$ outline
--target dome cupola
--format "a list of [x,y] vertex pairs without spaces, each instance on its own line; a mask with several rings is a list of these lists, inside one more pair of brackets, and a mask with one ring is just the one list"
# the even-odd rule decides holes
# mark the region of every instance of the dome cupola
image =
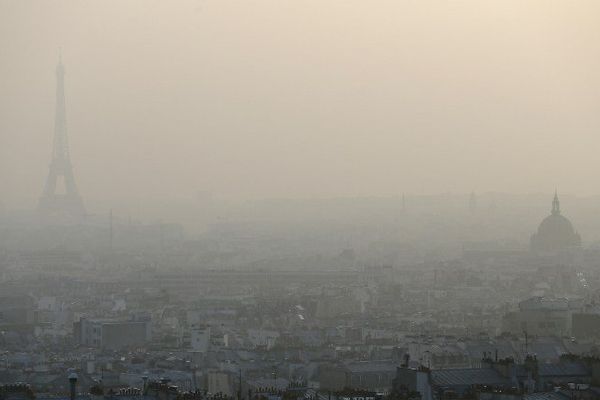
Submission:
[[540,224],[536,233],[531,236],[530,244],[533,251],[546,253],[551,252],[555,252],[571,248],[579,247],[581,243],[580,235],[575,231],[571,222],[561,214],[560,203],[556,192],[552,203],[551,214],[544,219]]

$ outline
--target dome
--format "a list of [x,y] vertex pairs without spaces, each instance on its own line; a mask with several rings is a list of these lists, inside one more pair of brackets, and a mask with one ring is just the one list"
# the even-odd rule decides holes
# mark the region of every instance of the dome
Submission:
[[556,193],[552,205],[551,214],[542,221],[539,226],[537,232],[532,235],[531,240],[531,246],[532,250],[537,251],[549,252],[563,250],[567,248],[578,247],[581,243],[581,239],[579,235],[574,229],[572,224],[569,219],[561,215],[559,199]]

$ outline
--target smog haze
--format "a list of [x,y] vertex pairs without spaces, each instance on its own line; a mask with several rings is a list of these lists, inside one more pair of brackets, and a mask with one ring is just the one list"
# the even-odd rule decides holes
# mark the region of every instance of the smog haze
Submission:
[[132,210],[144,203],[190,202],[205,193],[226,199],[311,198],[478,192],[551,193],[557,186],[562,192],[583,195],[600,195],[595,181],[600,162],[596,154],[600,141],[600,29],[597,22],[600,6],[596,1],[468,1],[446,2],[424,1],[147,1],[2,1],[0,5],[1,48],[0,79],[1,179],[5,208],[34,208],[46,177],[52,145],[55,91],[55,68],[62,48],[71,157],[80,191],[90,208],[105,211],[112,206]]

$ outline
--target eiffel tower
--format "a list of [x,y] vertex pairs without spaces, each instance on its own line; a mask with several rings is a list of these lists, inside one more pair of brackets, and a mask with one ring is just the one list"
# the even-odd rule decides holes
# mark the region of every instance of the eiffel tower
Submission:
[[[49,172],[42,195],[39,200],[38,211],[42,217],[82,217],[86,214],[83,202],[78,192],[74,177],[69,151],[66,124],[66,112],[64,86],[64,77],[65,71],[62,61],[62,57],[59,57],[59,62],[56,69],[56,97],[55,120],[53,147],[49,168]],[[59,190],[59,182],[64,183],[64,190]]]

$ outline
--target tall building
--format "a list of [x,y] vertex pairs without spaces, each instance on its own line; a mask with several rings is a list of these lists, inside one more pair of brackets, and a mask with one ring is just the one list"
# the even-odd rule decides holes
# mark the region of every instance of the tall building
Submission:
[[42,217],[66,216],[75,217],[81,217],[85,215],[85,210],[83,202],[78,192],[71,163],[68,142],[66,119],[66,111],[64,85],[64,79],[65,69],[60,58],[56,71],[56,103],[53,148],[49,168],[49,172],[42,195],[39,200],[38,211]]
[[579,234],[575,231],[571,222],[561,214],[560,203],[556,192],[552,203],[551,214],[541,222],[536,233],[531,236],[530,244],[532,251],[544,253],[555,252],[572,248],[578,248],[581,244],[581,239]]
[[473,213],[477,211],[477,198],[475,192],[471,192],[469,200],[469,210],[472,214]]
[[112,320],[90,319],[84,317],[77,321],[73,325],[74,331],[74,337],[77,343],[83,346],[114,350],[138,347],[142,347],[151,341],[151,321],[147,318],[143,319],[137,318],[133,318],[130,320]]

